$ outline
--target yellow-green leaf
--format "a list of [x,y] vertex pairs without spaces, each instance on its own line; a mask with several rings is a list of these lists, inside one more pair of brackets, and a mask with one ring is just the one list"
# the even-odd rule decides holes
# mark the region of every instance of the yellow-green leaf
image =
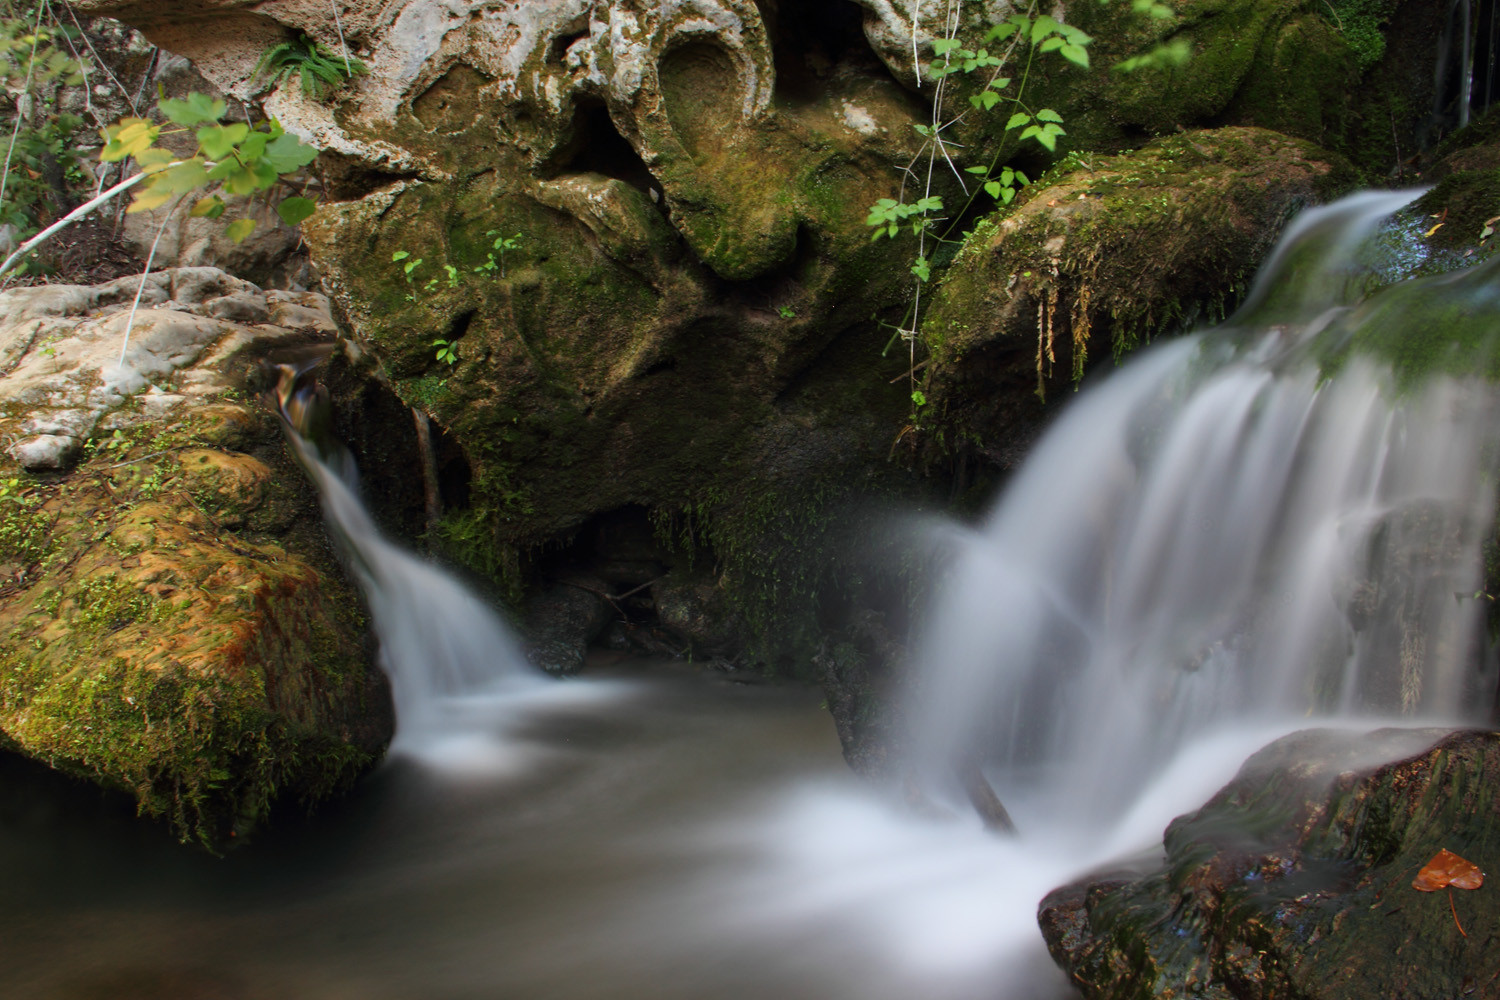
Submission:
[[108,143],[100,154],[101,160],[105,162],[116,162],[137,154],[151,147],[158,137],[160,129],[148,121],[137,118],[127,118],[106,130]]
[[223,215],[226,208],[224,201],[216,194],[199,200],[193,205],[189,215],[196,217],[205,217],[211,219],[216,219]]
[[234,243],[239,244],[249,237],[256,227],[256,222],[252,219],[240,219],[229,224],[226,228],[225,233]]
[[127,210],[127,214],[131,214],[144,211],[149,211],[160,207],[172,200],[174,196],[171,191],[163,190],[157,190],[153,187],[136,195],[131,205]]

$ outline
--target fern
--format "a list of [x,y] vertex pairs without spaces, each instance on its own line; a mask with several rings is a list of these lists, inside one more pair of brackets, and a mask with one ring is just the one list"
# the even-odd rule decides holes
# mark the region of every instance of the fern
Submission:
[[363,62],[345,53],[335,52],[303,33],[297,39],[283,41],[266,50],[258,61],[252,74],[253,78],[264,78],[264,85],[268,88],[280,85],[294,75],[299,77],[302,93],[316,99],[321,98],[323,85],[335,89],[354,76],[367,74],[368,70]]

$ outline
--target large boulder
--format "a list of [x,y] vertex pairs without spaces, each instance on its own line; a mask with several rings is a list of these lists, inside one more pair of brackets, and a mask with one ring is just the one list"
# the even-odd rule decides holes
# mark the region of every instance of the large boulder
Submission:
[[1414,875],[1445,849],[1491,872],[1500,853],[1500,816],[1493,790],[1500,779],[1500,733],[1386,729],[1368,735],[1322,730],[1286,736],[1250,758],[1233,781],[1200,810],[1174,820],[1166,832],[1166,859],[1161,869],[1144,877],[1096,878],[1057,890],[1041,903],[1039,918],[1052,955],[1087,997],[1114,1000],[1199,997],[1231,1000],[1295,997],[1301,1000],[1367,1000],[1372,997],[1495,996],[1500,939],[1492,930],[1500,916],[1497,888],[1427,892],[1413,888]]
[[121,365],[123,337],[140,278],[97,286],[38,286],[0,294],[0,431],[11,444],[0,464],[0,747],[135,796],[142,813],[165,817],[179,836],[217,851],[254,830],[277,799],[318,800],[347,783],[378,755],[393,729],[388,691],[371,662],[359,601],[332,558],[311,489],[284,449],[276,417],[251,394],[265,353],[328,341],[333,326],[324,298],[311,294],[267,293],[211,268],[158,272],[147,279]]

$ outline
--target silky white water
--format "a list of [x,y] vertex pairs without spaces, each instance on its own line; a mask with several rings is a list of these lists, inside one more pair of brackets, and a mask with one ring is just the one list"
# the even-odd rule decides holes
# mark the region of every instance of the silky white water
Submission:
[[[1483,654],[1480,543],[1493,513],[1494,393],[1480,381],[1446,377],[1399,385],[1383,361],[1357,352],[1330,367],[1330,350],[1375,322],[1421,322],[1420,298],[1398,288],[1358,306],[1373,280],[1357,249],[1410,195],[1364,195],[1299,218],[1229,325],[1151,349],[1074,400],[979,527],[928,530],[952,556],[914,650],[896,715],[904,770],[936,807],[918,814],[849,774],[814,692],[735,684],[699,667],[621,663],[565,684],[532,673],[503,622],[456,580],[375,530],[341,450],[299,444],[370,607],[399,714],[394,758],[343,804],[220,861],[187,857],[83,805],[29,793],[25,774],[0,782],[23,791],[0,802],[0,856],[12,862],[14,905],[0,912],[0,994],[23,999],[340,1000],[809,998],[1059,1000],[1071,990],[1047,958],[1034,917],[1043,894],[1100,866],[1150,864],[1167,821],[1200,805],[1269,739],[1309,725],[1462,722],[1487,714],[1495,680]],[[976,758],[1019,827],[1015,838],[989,835],[958,792],[954,767]],[[1482,282],[1454,277],[1450,296],[1483,324],[1500,316]]]

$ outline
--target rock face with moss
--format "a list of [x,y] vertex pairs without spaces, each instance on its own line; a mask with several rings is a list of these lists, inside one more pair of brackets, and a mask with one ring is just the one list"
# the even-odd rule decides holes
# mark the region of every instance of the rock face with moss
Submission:
[[0,746],[136,797],[142,813],[166,817],[179,835],[218,850],[255,829],[276,799],[319,800],[349,781],[379,753],[392,729],[388,692],[370,662],[358,602],[330,555],[314,499],[300,471],[288,459],[272,412],[247,394],[266,352],[328,340],[332,324],[322,296],[267,293],[212,269],[190,268],[152,274],[122,367],[119,361],[125,322],[139,278],[94,287],[42,286],[0,294],[1,429],[13,443],[0,471]]
[[[266,89],[265,109],[318,145],[333,200],[303,226],[316,263],[364,358],[360,364],[433,419],[461,455],[442,476],[446,513],[434,532],[452,554],[510,589],[548,574],[547,553],[573,548],[603,520],[634,517],[654,525],[686,592],[718,588],[755,641],[797,647],[817,613],[812,593],[838,577],[827,530],[872,497],[920,494],[927,486],[891,463],[895,442],[909,442],[908,356],[887,348],[912,296],[913,240],[869,240],[867,206],[900,193],[930,115],[930,69],[945,10],[910,0],[714,0],[668,5],[630,0],[561,0],[500,6],[422,1],[328,5],[84,0],[86,10],[123,17],[186,56],[226,92],[249,98]],[[1339,112],[1342,90],[1302,79],[1342,80],[1355,57],[1309,0],[1208,0],[1180,5],[1172,21],[1141,21],[1132,4],[1085,1],[1053,11],[1096,34],[1094,68],[1038,58],[1029,100],[1060,108],[1075,149],[1135,147],[1153,133],[1228,116],[1322,136]],[[263,51],[307,35],[336,67],[346,52],[370,70],[315,97],[291,73],[274,86],[254,70]],[[1199,57],[1184,68],[1120,77],[1109,69],[1119,58],[1171,38],[1184,38]],[[1003,149],[1005,114],[998,112],[953,127],[968,167]],[[959,36],[974,45],[1017,4],[963,3]],[[1298,106],[1252,98],[1285,85]],[[959,202],[959,181],[946,174],[940,189]],[[620,593],[651,581],[621,580]]]
[[1500,854],[1500,813],[1493,793],[1500,775],[1500,736],[1490,732],[1383,730],[1369,735],[1314,730],[1283,738],[1251,758],[1232,782],[1199,811],[1176,819],[1167,830],[1165,867],[1145,878],[1095,880],[1058,890],[1041,903],[1040,922],[1053,955],[1090,999],[1299,997],[1311,1000],[1361,1000],[1372,997],[1492,996],[1500,963],[1500,940],[1492,931],[1500,912],[1494,888],[1425,892],[1412,888],[1413,876],[1441,850],[1449,850],[1490,872]]
[[925,318],[922,332],[932,358],[926,384],[930,421],[948,432],[947,446],[972,448],[1002,463],[1020,428],[1038,424],[1042,398],[1065,390],[1082,375],[1091,356],[1121,355],[1158,335],[1218,317],[1237,299],[1292,213],[1337,194],[1353,182],[1349,166],[1310,144],[1259,129],[1228,128],[1175,136],[1121,156],[1071,156],[1030,189],[1015,208],[987,217],[966,239]]

